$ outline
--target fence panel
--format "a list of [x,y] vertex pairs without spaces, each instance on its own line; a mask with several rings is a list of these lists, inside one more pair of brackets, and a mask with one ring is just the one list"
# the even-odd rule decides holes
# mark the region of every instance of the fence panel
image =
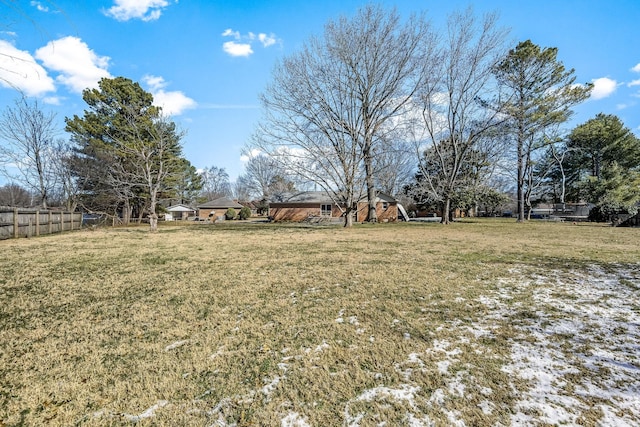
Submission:
[[53,211],[34,209],[12,208],[0,207],[0,239],[6,239],[22,237],[29,237],[80,229],[82,226],[82,213],[76,212],[71,212]]

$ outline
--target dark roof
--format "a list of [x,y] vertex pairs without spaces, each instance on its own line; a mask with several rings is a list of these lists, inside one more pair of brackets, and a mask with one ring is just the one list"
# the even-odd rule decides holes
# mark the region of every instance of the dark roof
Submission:
[[226,209],[230,208],[239,209],[243,207],[243,206],[236,202],[225,197],[214,199],[198,206],[199,209]]

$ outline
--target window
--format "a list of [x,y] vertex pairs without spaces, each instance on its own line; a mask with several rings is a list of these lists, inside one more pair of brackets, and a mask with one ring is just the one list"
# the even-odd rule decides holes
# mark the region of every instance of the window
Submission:
[[383,202],[382,206],[385,211],[388,207],[388,203],[387,202]]
[[322,204],[321,207],[321,216],[331,216],[332,212],[332,205],[330,204]]

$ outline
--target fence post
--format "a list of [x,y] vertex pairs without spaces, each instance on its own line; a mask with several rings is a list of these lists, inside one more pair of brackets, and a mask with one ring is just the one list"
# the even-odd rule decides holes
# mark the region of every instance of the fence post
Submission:
[[74,227],[74,216],[72,212],[70,214],[69,212],[70,220],[70,230],[73,231]]
[[36,210],[35,217],[36,226],[35,235],[38,236],[40,235],[40,223],[39,210],[40,209]]
[[51,234],[53,233],[52,222],[53,222],[52,213],[51,211],[48,211],[48,228],[49,234]]
[[18,211],[18,207],[14,208],[14,216],[13,220],[14,226],[14,231],[13,229],[14,238],[18,238],[18,234],[19,220],[18,221],[19,216]]

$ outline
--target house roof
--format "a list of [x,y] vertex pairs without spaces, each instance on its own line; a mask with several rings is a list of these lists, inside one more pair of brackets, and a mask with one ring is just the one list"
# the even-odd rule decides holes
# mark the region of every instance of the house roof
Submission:
[[224,197],[209,201],[203,204],[198,206],[199,209],[229,209],[227,208],[241,209],[243,206],[236,202],[225,197]]
[[[334,202],[327,192],[323,191],[308,191],[292,194],[286,194],[281,196],[278,201],[270,201],[271,205],[296,203],[299,204],[334,204]],[[391,196],[384,193],[378,193],[376,201],[391,202],[396,202],[397,200]],[[359,201],[365,200],[367,196],[363,196]]]
[[170,212],[195,212],[195,209],[186,205],[180,204],[176,204],[178,205],[169,206],[169,207],[165,209]]

